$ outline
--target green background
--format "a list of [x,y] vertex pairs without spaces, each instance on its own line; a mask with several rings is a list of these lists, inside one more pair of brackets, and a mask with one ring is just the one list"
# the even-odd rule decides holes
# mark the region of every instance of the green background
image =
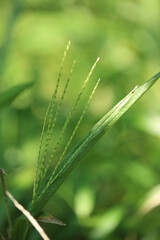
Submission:
[[[34,86],[17,97],[10,106],[0,110],[0,167],[5,168],[8,174],[5,178],[7,187],[17,200],[26,208],[31,199],[35,168],[43,120],[47,106],[54,90],[64,50],[69,40],[71,41],[71,47],[65,63],[60,90],[62,89],[71,67],[72,61],[77,60],[68,91],[62,107],[60,118],[56,127],[55,137],[59,131],[92,65],[99,55],[101,59],[96,68],[74,116],[72,120],[73,126],[79,118],[85,103],[94,85],[100,76],[101,81],[80,127],[74,139],[73,144],[79,141],[104,114],[131,90],[137,85],[141,84],[159,71],[160,39],[160,0],[96,0],[61,0],[57,1],[45,0],[8,1],[0,0],[0,92],[18,84],[34,81]],[[158,83],[130,110],[126,113],[107,135],[103,137],[87,156],[79,167],[72,174],[46,206],[45,211],[66,223],[65,227],[49,224],[42,224],[43,228],[51,239],[112,240],[158,240],[160,236],[160,147],[160,83]],[[7,223],[2,194],[0,191],[0,231],[4,233]],[[9,203],[13,221],[21,213]],[[30,240],[40,239],[39,235],[33,229]],[[72,128],[72,123],[64,138],[66,143]],[[58,102],[60,98],[61,90],[58,94]]]

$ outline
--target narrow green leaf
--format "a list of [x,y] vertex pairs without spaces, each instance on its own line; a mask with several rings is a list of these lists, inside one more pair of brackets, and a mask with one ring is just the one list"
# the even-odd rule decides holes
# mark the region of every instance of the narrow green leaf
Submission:
[[28,234],[29,235],[30,224],[28,220],[22,216],[22,217],[17,218],[14,224],[14,226],[11,236],[11,240],[22,240],[29,239],[28,236],[29,238]]
[[60,220],[50,215],[51,216],[47,216],[43,217],[43,216],[38,218],[37,221],[40,222],[48,223],[55,224],[62,226],[66,226],[66,224]]
[[50,198],[58,189],[72,171],[79,163],[82,159],[95,144],[99,140],[117,121],[143,94],[155,83],[160,76],[160,73],[158,73],[148,81],[141,86],[137,86],[123,99],[105,115],[84,137],[78,144],[74,146],[72,150],[67,154],[59,165],[54,174],[52,181],[48,186],[47,183],[50,178],[50,174],[46,180],[41,187],[39,192],[38,192],[36,200],[34,204],[30,209],[33,216],[38,216],[43,208],[46,204]]
[[34,82],[29,82],[31,83],[20,84],[8,89],[5,91],[0,93],[0,108],[8,106],[16,97],[26,89],[32,86],[33,86]]

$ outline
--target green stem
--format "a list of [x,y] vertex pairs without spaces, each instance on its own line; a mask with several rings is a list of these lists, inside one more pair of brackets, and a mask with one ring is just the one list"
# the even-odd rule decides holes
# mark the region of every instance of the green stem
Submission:
[[12,225],[11,216],[10,216],[8,204],[6,192],[5,181],[4,182],[3,172],[4,172],[2,168],[0,168],[0,177],[2,185],[4,200],[4,201],[6,209],[7,216],[9,225],[9,233],[11,237],[12,228]]

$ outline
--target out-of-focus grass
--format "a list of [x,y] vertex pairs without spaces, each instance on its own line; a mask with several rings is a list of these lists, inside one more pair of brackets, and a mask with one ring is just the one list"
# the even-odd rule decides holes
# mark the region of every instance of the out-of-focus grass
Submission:
[[[3,65],[3,73],[0,77],[0,86],[3,90],[16,84],[36,80],[37,84],[32,91],[16,99],[8,112],[4,113],[0,125],[0,145],[1,167],[8,169],[7,186],[15,192],[21,203],[27,204],[26,193],[31,194],[31,188],[32,184],[30,172],[34,172],[36,157],[42,124],[46,107],[54,88],[64,47],[70,38],[72,45],[72,49],[67,60],[68,64],[64,70],[64,78],[74,56],[77,62],[73,76],[74,80],[70,86],[74,95],[68,94],[65,100],[62,118],[62,123],[70,107],[72,102],[76,95],[75,86],[80,86],[95,58],[101,55],[101,61],[94,75],[94,79],[101,77],[101,84],[90,106],[87,114],[76,137],[75,141],[79,140],[104,113],[128,92],[137,82],[141,83],[159,70],[159,46],[160,42],[159,27],[160,23],[159,14],[160,4],[158,0],[124,1],[71,1],[67,0],[53,1],[22,1],[21,11],[16,15],[12,14],[14,10],[10,1],[0,1],[0,6],[0,36],[0,45],[3,46],[9,23],[10,31],[8,44]],[[86,164],[81,164],[59,191],[54,199],[50,201],[46,209],[52,209],[52,214],[67,223],[67,227],[63,228],[46,226],[51,236],[55,236],[59,239],[92,239],[95,228],[94,226],[84,226],[84,222],[89,221],[89,217],[94,217],[102,215],[108,211],[119,206],[128,210],[123,220],[119,217],[119,222],[108,236],[97,236],[97,239],[132,239],[155,240],[159,239],[159,208],[153,210],[144,217],[138,219],[134,217],[147,192],[159,183],[160,166],[159,161],[160,152],[159,143],[159,128],[158,121],[160,112],[159,107],[160,98],[159,91],[159,83],[138,104],[123,117],[111,132],[103,138],[86,158]],[[12,178],[18,183],[21,171],[25,173],[25,181],[30,183],[27,189],[19,190],[19,184],[12,185]],[[90,204],[87,214],[82,218],[78,201],[78,196],[82,197],[84,204]],[[4,214],[1,214],[1,229],[5,220]],[[88,195],[82,194],[84,189],[88,189]],[[14,15],[14,21],[9,20]]]

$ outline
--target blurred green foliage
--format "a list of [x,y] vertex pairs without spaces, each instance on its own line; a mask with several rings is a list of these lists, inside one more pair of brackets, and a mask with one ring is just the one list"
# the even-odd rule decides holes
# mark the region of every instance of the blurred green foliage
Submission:
[[[65,99],[61,115],[61,120],[57,126],[57,134],[83,81],[86,77],[91,66],[99,55],[101,60],[96,69],[90,85],[93,86],[96,80],[101,76],[101,83],[75,138],[74,143],[81,139],[97,120],[132,89],[135,85],[140,84],[159,71],[160,17],[159,19],[160,4],[159,0],[114,0],[110,1],[82,0],[61,0],[57,1],[27,0],[0,0],[0,88],[1,92],[18,84],[23,84],[27,82],[36,81],[35,86],[15,99],[9,108],[2,113],[0,119],[0,167],[7,169],[8,174],[5,178],[7,187],[18,200],[26,207],[31,198],[35,167],[43,118],[55,85],[63,52],[69,39],[72,43],[71,50],[67,60],[62,79],[66,79],[72,60],[76,58],[76,65],[68,93]],[[100,239],[115,240],[119,239],[132,240],[158,240],[160,236],[160,230],[159,198],[160,166],[159,162],[160,150],[159,146],[160,136],[160,107],[159,82],[138,102],[94,148],[48,204],[45,210],[68,224],[64,227],[48,224],[41,224],[50,237],[59,240],[66,239]],[[5,231],[7,222],[1,190],[0,191],[0,232]],[[10,208],[13,220],[21,214],[10,203]],[[30,239],[39,239],[39,235],[34,231]],[[76,116],[73,122],[77,120],[82,106],[80,106]],[[86,98],[91,88],[87,87]],[[65,137],[67,138],[70,132],[68,131]]]

